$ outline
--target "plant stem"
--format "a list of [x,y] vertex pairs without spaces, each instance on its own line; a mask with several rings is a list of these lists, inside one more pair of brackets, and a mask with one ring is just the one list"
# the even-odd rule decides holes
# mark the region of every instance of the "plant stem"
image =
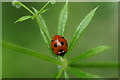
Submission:
[[59,79],[64,70],[64,67],[62,67],[58,72],[57,77],[56,75],[56,80],[58,80],[58,77]]
[[[64,66],[60,65],[57,65],[58,69],[58,73],[62,68]],[[63,62],[63,58],[59,56],[58,55],[57,60],[59,60]]]
[[22,3],[18,1],[17,3],[20,5],[32,14],[34,15],[34,12],[33,12],[26,6]]
[[64,67],[64,75],[67,80],[69,79],[68,74],[66,72],[66,68],[68,64],[67,60],[66,59],[66,58],[63,59],[65,69]]
[[39,10],[37,14],[36,14],[33,12],[26,6],[22,3],[18,1],[17,3],[20,5],[32,14],[34,15],[37,22],[39,26],[39,28],[43,28],[42,29],[45,33],[45,34],[49,40],[50,42],[51,40],[51,39],[49,35],[42,24],[42,23],[38,16],[41,11],[47,6],[50,1],[47,2],[42,8],[41,10],[40,8],[40,12]]
[[66,58],[60,57],[59,55],[58,59],[59,59],[64,63],[62,65],[58,65],[58,75],[57,73],[56,79],[58,79],[61,75],[63,71],[64,73],[64,75],[67,80],[69,78],[67,73],[66,72],[67,62]]
[[64,73],[65,79],[67,79],[68,80],[69,78],[67,73],[65,69],[64,68]]
[[43,11],[41,10],[45,10],[44,9],[50,2],[50,0],[38,11],[37,15],[38,15]]

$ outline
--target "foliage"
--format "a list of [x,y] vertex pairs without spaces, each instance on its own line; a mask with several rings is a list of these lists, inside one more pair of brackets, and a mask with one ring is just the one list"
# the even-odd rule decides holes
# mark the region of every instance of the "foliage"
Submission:
[[[24,16],[18,19],[15,23],[24,21],[30,19],[35,20],[38,24],[40,31],[42,35],[43,39],[51,52],[52,56],[56,57],[54,58],[52,58],[37,52],[20,46],[7,42],[3,41],[2,44],[2,46],[8,48],[25,54],[28,55],[39,58],[40,59],[56,64],[57,64],[58,67],[59,65],[59,69],[56,75],[56,79],[60,78],[61,74],[64,73],[65,78],[69,78],[69,76],[67,72],[68,71],[80,78],[100,78],[102,77],[85,72],[82,71],[77,69],[77,68],[82,67],[92,67],[92,65],[93,64],[94,67],[102,67],[100,68],[106,67],[113,66],[111,67],[116,67],[116,63],[110,64],[104,63],[90,63],[82,64],[84,63],[78,64],[73,63],[83,59],[90,57],[103,52],[104,51],[109,49],[109,47],[107,46],[99,46],[95,48],[93,48],[83,53],[72,59],[68,61],[67,62],[67,58],[70,53],[76,44],[79,39],[83,34],[83,33],[92,19],[95,13],[98,8],[98,7],[95,8],[88,13],[78,26],[75,31],[70,44],[68,51],[64,57],[57,56],[51,51],[50,44],[51,38],[48,30],[44,19],[42,17],[42,13],[46,12],[48,10],[46,9],[45,9],[48,4],[51,3],[53,4],[54,3],[50,0],[39,10],[33,8],[34,12],[22,3],[18,1],[16,3],[23,7],[24,8],[29,12],[30,12],[32,16]],[[67,23],[68,11],[68,2],[67,0],[63,8],[60,13],[58,23],[58,30],[57,34],[60,35],[64,36],[65,27],[66,21]]]

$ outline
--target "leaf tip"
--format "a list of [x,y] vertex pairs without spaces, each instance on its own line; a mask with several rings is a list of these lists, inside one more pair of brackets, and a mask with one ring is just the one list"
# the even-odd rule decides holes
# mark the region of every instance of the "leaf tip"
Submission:
[[14,23],[18,23],[17,19]]
[[66,4],[68,4],[68,0],[66,0]]
[[99,7],[99,4],[94,10],[96,11]]
[[68,8],[68,0],[66,0],[66,5]]
[[105,50],[111,49],[111,47],[109,46],[104,45],[101,47]]
[[106,46],[106,49],[111,49],[111,47],[110,46]]
[[36,8],[32,7],[32,8],[36,14],[38,11]]

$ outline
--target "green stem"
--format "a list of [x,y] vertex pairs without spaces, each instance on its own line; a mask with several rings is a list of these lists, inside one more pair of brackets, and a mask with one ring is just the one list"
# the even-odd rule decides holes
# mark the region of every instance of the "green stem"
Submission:
[[59,79],[64,70],[64,67],[62,67],[57,74],[56,79],[57,80],[58,80],[58,77]]
[[60,78],[61,74],[64,72],[65,79],[66,77],[68,79],[69,78],[65,70],[66,70],[67,64],[67,62],[66,58],[64,58],[59,56],[58,59],[59,59],[64,63],[62,65],[58,65],[58,73],[56,77],[56,79]]
[[38,11],[37,15],[33,12],[26,6],[22,3],[18,1],[17,3],[27,10],[28,11],[35,16],[37,22],[40,28],[42,28],[45,33],[45,34],[49,40],[50,42],[51,40],[51,39],[49,35],[45,29],[44,30],[44,26],[42,26],[41,22],[38,16],[40,12],[47,6],[50,1],[47,2],[42,8],[41,10],[40,8],[40,11]]
[[17,3],[20,5],[32,14],[34,15],[34,12],[33,12],[26,6],[22,3],[18,1]]
[[44,9],[50,2],[50,0],[38,11],[37,15],[39,15]]
[[67,73],[65,69],[64,68],[64,73],[65,79],[69,80],[68,74]]

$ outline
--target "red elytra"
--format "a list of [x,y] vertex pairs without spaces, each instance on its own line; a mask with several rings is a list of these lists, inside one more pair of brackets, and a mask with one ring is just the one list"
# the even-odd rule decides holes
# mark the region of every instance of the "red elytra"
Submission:
[[52,38],[51,45],[52,51],[57,55],[64,56],[67,51],[68,47],[67,40],[66,42],[65,38],[60,35],[56,35]]

